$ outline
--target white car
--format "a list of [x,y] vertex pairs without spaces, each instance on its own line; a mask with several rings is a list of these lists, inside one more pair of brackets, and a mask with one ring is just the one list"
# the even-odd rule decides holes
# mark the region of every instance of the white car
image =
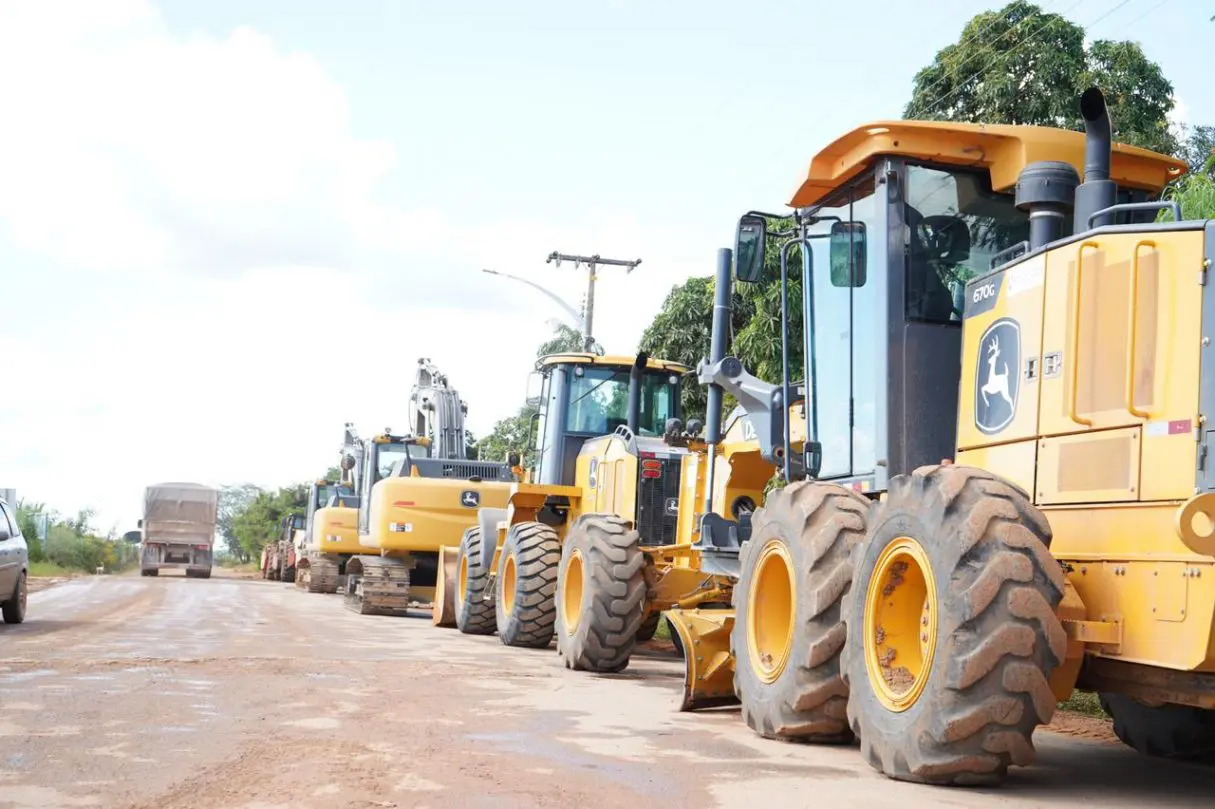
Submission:
[[23,622],[26,614],[28,565],[28,547],[17,520],[15,510],[4,501],[0,499],[0,600],[0,613],[5,623],[18,624]]

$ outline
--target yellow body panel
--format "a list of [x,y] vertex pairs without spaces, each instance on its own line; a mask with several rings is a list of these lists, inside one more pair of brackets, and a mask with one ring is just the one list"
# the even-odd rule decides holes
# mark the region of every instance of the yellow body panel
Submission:
[[[993,297],[965,318],[958,430],[958,462],[992,471],[1025,488],[1048,518],[1053,534],[1051,554],[1067,567],[1073,594],[1063,617],[1071,640],[1082,643],[1087,657],[1182,671],[1215,671],[1215,560],[1204,541],[1182,533],[1182,510],[1215,511],[1215,505],[1195,498],[1199,397],[1204,231],[1196,230],[1109,232],[1076,240],[973,283],[967,293]],[[1015,321],[1020,331],[1020,352],[1010,351],[1018,381],[1013,417],[992,418],[978,391],[1002,395],[1001,365],[991,365],[991,335],[999,322]]]
[[[1061,353],[1062,372],[1041,379],[1040,435],[1055,435],[1108,428],[1145,425],[1143,454],[1147,463],[1179,463],[1174,422],[1195,421],[1198,405],[1201,299],[1198,276],[1203,260],[1203,233],[1197,231],[1101,235],[1056,249],[1048,255],[1043,354]],[[1185,497],[1193,490],[1191,485],[1157,493],[1159,497]],[[1132,316],[1131,276],[1137,276]],[[1081,267],[1077,305],[1077,264]],[[1128,393],[1133,386],[1133,403]]]
[[[575,465],[575,485],[585,492],[584,510],[588,512],[617,514],[633,520],[636,512],[638,469],[639,458],[628,450],[628,446],[622,438],[612,435],[587,440],[582,446]],[[592,467],[595,472],[592,482]]]
[[956,463],[963,465],[994,471],[998,470],[1001,475],[1027,492],[1034,492],[1037,449],[1036,439],[1032,438],[1016,443],[977,448],[957,452]]
[[358,528],[358,510],[354,508],[333,506],[319,509],[313,515],[313,537],[311,549],[324,554],[357,554],[365,551],[359,541]]
[[[789,204],[796,209],[813,205],[869,166],[876,155],[895,154],[913,159],[989,170],[994,191],[1007,191],[1013,187],[1022,169],[1031,162],[1045,160],[1069,162],[1079,172],[1084,169],[1085,137],[1083,133],[1036,126],[989,125],[936,121],[874,121],[843,135],[824,148],[812,159],[807,176]],[[1113,148],[1111,178],[1121,186],[1156,191],[1186,171],[1186,165],[1183,161],[1127,145],[1115,144]]]
[[[505,508],[512,484],[504,482],[479,482],[438,478],[406,477],[388,477],[374,484],[370,498],[369,531],[358,538],[364,553],[373,548],[385,553],[402,552],[437,552],[442,545],[457,546],[465,530],[477,523],[477,507]],[[479,494],[479,502],[473,506],[465,505],[462,500],[463,494],[472,490]]]
[[1144,505],[1079,506],[1044,510],[1053,530],[1052,555],[1073,568],[1068,578],[1082,600],[1089,620],[1118,623],[1122,640],[1116,645],[1090,645],[1088,653],[1123,661],[1183,670],[1215,671],[1215,650],[1212,646],[1212,630],[1215,617],[1215,559],[1192,552],[1177,535],[1173,523],[1179,504],[1168,503]]

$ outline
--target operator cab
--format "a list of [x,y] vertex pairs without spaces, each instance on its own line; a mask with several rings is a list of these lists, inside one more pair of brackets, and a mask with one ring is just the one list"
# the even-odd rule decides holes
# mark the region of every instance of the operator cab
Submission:
[[358,508],[358,498],[353,486],[335,481],[320,479],[314,481],[310,486],[309,506],[306,523],[306,536],[311,539],[313,525],[315,520],[315,512],[323,508],[334,506]]
[[[681,376],[690,370],[686,366],[641,355],[635,358],[571,352],[544,356],[537,361],[536,374],[539,378],[539,395],[528,399],[538,410],[535,482],[546,485],[567,485],[575,479],[576,463],[583,444],[591,439],[615,433],[623,429],[638,437],[662,437],[671,419],[680,419],[680,394]],[[630,430],[630,378],[637,375],[636,426]]]
[[[510,482],[514,480],[511,459],[507,463],[469,460],[456,460],[428,457],[429,439],[394,435],[387,431],[366,442],[362,461],[357,467],[359,478],[359,503],[370,504],[372,488],[386,479],[396,477],[447,478],[457,480]],[[360,534],[367,535],[370,524],[370,507],[359,507],[358,521]]]
[[[966,284],[1029,246],[1032,207],[1014,197],[1026,166],[1066,166],[1041,162],[1047,157],[1080,168],[1085,164],[1085,134],[1038,127],[959,124],[948,122],[893,121],[867,125],[842,136],[812,159],[808,176],[790,202],[794,216],[750,213],[740,220],[736,243],[736,277],[752,283],[773,277],[765,270],[766,236],[784,237],[781,260],[802,261],[802,322],[791,323],[786,309],[784,327],[804,342],[805,367],[786,368],[786,372],[807,380],[809,441],[804,466],[814,478],[838,481],[864,492],[884,491],[889,478],[954,456],[961,346]],[[1181,171],[1177,164],[1145,150],[1115,144],[1110,178],[1117,183],[1117,203],[1155,201],[1166,183]],[[1062,210],[1035,207],[1035,217],[1060,220],[1051,225],[1060,236],[1071,234],[1072,224]],[[1153,220],[1154,211],[1119,211],[1117,225]]]

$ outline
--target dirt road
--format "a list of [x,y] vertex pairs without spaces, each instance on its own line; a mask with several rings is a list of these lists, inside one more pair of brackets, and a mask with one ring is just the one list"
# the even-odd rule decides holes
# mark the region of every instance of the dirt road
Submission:
[[166,578],[95,577],[71,581],[31,595],[29,623],[16,627],[0,626],[0,807],[207,807],[213,809],[296,807],[727,807],[775,809],[809,806],[890,807],[1066,806],[1081,801],[1104,807],[1208,806],[1215,791],[1215,770],[1143,760],[1115,745],[1040,733],[1038,766],[1016,773],[1001,791],[928,790],[875,776],[853,748],[814,748],[763,741],[748,731],[735,711],[689,715],[675,712],[682,671],[677,661],[655,655],[636,661],[624,675],[599,677],[565,671],[554,653],[507,650],[494,638],[473,638],[431,627],[428,620],[358,616],[343,609],[337,596],[308,595],[282,583],[229,579]]

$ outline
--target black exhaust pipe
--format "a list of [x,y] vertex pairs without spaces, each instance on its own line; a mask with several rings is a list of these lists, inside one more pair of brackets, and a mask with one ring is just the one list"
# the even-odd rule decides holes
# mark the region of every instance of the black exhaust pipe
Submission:
[[639,427],[642,384],[642,378],[648,364],[648,353],[640,352],[636,357],[635,361],[630,371],[628,395],[627,425],[630,432],[636,435]]
[[[728,344],[732,313],[732,251],[728,248],[720,248],[717,254],[714,305],[712,316],[711,341],[709,363],[716,364],[725,358]],[[723,393],[719,385],[712,384],[708,386],[706,416],[706,443],[713,445],[720,443],[722,423]]]
[[[1104,96],[1098,88],[1090,86],[1082,95],[1080,101],[1080,111],[1085,124],[1086,140],[1084,175],[1083,182],[1076,188],[1073,227],[1073,233],[1080,233],[1089,229],[1088,219],[1097,212],[1113,206],[1116,201],[1117,185],[1110,179],[1112,154],[1112,127]],[[1112,223],[1112,216],[1106,215],[1094,221],[1093,226],[1098,227]]]

